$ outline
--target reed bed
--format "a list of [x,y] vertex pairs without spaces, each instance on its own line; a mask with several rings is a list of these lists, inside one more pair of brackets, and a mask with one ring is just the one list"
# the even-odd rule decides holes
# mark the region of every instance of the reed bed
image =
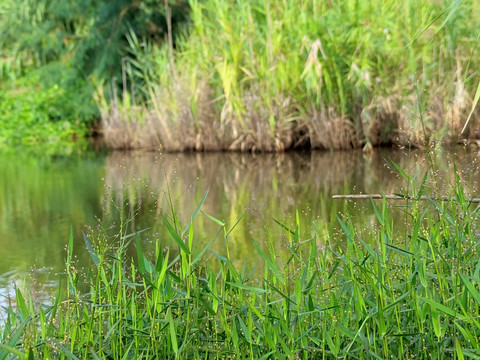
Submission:
[[[478,112],[473,111],[478,100],[478,48],[480,14],[473,1],[362,1],[350,0],[329,2],[284,0],[280,1],[256,0],[245,3],[225,0],[190,0],[190,25],[182,32],[177,33],[175,48],[149,43],[148,39],[138,39],[134,33],[129,35],[130,50],[124,65],[123,94],[98,92],[106,140],[113,148],[162,148],[168,151],[195,150],[281,151],[294,148],[344,149],[396,144],[402,146],[425,147],[437,142],[456,143],[460,137],[479,137]],[[464,129],[470,112],[472,116]]]
[[[0,359],[17,358],[101,359],[154,358],[252,359],[287,358],[310,359],[463,359],[479,357],[480,261],[479,208],[468,203],[457,175],[454,191],[455,200],[439,203],[435,201],[405,203],[405,221],[409,226],[402,232],[396,231],[397,225],[390,216],[390,206],[386,200],[371,202],[377,223],[366,232],[357,227],[351,218],[338,215],[338,232],[315,227],[312,237],[302,238],[303,222],[297,214],[294,227],[279,223],[289,238],[284,252],[277,252],[274,238],[262,245],[251,239],[259,260],[257,270],[233,265],[228,241],[237,224],[228,225],[202,211],[203,197],[186,226],[181,226],[174,213],[161,219],[175,246],[163,249],[157,244],[154,256],[145,255],[139,233],[128,234],[128,221],[121,221],[114,236],[101,229],[83,235],[92,266],[83,275],[76,269],[72,234],[69,240],[66,262],[66,286],[61,286],[51,302],[40,304],[33,301],[26,289],[16,288],[16,299],[5,307],[6,315],[2,320]],[[218,232],[209,239],[198,239],[195,230],[196,218],[203,216],[218,225]],[[209,247],[218,236],[226,243],[226,250],[223,255],[212,251]],[[129,243],[135,246],[136,255],[133,259],[128,254]],[[424,193],[421,187],[410,196],[419,197]]]

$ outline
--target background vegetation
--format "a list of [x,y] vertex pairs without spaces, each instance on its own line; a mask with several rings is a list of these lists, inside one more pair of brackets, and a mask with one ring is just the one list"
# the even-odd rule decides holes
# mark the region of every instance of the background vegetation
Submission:
[[[374,1],[364,2],[349,0],[328,2],[316,1],[281,1],[257,0],[248,2],[205,0],[190,2],[190,22],[186,33],[177,38],[175,49],[150,43],[139,37],[130,37],[130,50],[134,59],[126,64],[127,73],[137,74],[145,80],[142,89],[148,102],[134,103],[132,93],[126,85],[123,94],[110,97],[100,94],[102,120],[107,141],[114,147],[164,147],[169,150],[202,149],[264,150],[269,151],[303,147],[310,148],[344,148],[388,144],[423,146],[442,140],[456,142],[472,105],[473,96],[478,83],[478,58],[479,14],[472,1]],[[473,125],[469,132],[477,136]]]
[[[0,144],[9,145],[77,139],[98,129],[98,118],[108,144],[115,148],[163,148],[169,150],[240,150],[279,151],[292,148],[347,148],[387,144],[426,146],[439,141],[456,142],[462,136],[479,137],[477,115],[472,111],[477,101],[480,13],[473,0],[369,1],[344,0],[331,2],[254,0],[246,3],[232,0],[65,1],[55,0],[5,0],[0,7],[0,67],[1,95],[8,105],[1,118]],[[24,111],[44,120],[24,120]],[[27,102],[19,93],[32,93]],[[29,129],[39,135],[32,140]]]
[[[3,0],[0,5],[0,122],[0,147],[45,144],[47,148],[58,147],[54,152],[61,152],[61,148],[97,130],[99,114],[94,98],[95,88],[101,87],[104,82],[111,82],[121,78],[122,59],[126,54],[126,34],[130,31],[159,44],[162,40],[167,27],[165,8],[162,1],[151,0],[147,1],[45,0]],[[188,15],[186,1],[170,1],[169,7],[174,27]]]

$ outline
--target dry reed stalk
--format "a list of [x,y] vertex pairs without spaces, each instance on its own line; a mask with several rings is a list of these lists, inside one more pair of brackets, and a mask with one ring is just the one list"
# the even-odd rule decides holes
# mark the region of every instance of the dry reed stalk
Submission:
[[[427,101],[430,105],[425,111],[419,112],[418,95],[414,94],[402,97],[397,94],[374,98],[368,106],[357,109],[361,113],[358,127],[351,119],[340,115],[331,107],[318,109],[313,106],[308,115],[298,116],[298,106],[291,97],[281,94],[267,107],[259,89],[252,88],[244,90],[241,100],[244,111],[243,127],[237,120],[238,114],[231,102],[226,100],[222,108],[219,122],[215,107],[211,89],[205,80],[198,80],[193,89],[186,78],[176,80],[172,90],[149,88],[152,97],[151,108],[130,105],[125,96],[121,100],[113,90],[110,104],[106,103],[105,97],[100,90],[98,100],[101,113],[103,133],[108,146],[117,149],[130,149],[134,148],[155,149],[162,148],[167,151],[184,151],[188,150],[207,151],[229,150],[248,152],[281,152],[291,148],[332,149],[344,149],[391,144],[414,147],[426,147],[440,139],[453,144],[459,140],[461,121],[465,116],[471,100],[467,95],[458,68],[454,89],[443,99],[441,90],[431,92]],[[472,128],[470,138],[480,138],[479,126]],[[440,83],[437,89],[446,89]],[[273,127],[270,121],[274,117]]]
[[376,146],[388,144],[393,144],[398,124],[398,95],[391,95],[384,97],[380,96],[373,99],[369,105],[362,109],[361,114],[361,120],[362,128],[366,143],[366,146]]
[[303,136],[296,141],[296,148],[305,144],[309,144],[311,149],[344,149],[359,148],[361,145],[361,136],[356,129],[352,121],[345,116],[339,115],[331,106],[327,110],[314,108],[311,111],[309,119],[301,121]]
[[[168,119],[176,137],[176,144],[171,147],[183,148],[181,150],[212,151],[222,150],[225,146],[223,132],[218,127],[216,122],[213,98],[211,89],[205,80],[200,79],[195,83],[197,84],[193,89],[187,84],[187,80],[177,81],[178,87],[171,98],[172,103],[176,103],[178,115],[172,113],[171,109],[167,109],[167,114],[170,114],[170,118]],[[168,146],[166,150],[170,150]]]
[[[415,95],[411,95],[407,98],[402,100],[403,104],[399,112],[397,136],[394,139],[394,143],[401,146],[428,147],[435,143],[440,141],[446,144],[456,144],[461,137],[461,122],[467,115],[468,111],[467,107],[471,100],[465,92],[460,81],[456,81],[454,88],[454,94],[446,95],[440,90],[431,93],[427,101],[429,105],[427,109],[420,114],[418,108],[418,100]],[[480,133],[476,128],[471,135],[472,138],[477,138]],[[445,87],[438,86],[438,89],[444,89]]]
[[[256,87],[245,90],[242,95],[242,104],[245,109],[245,128],[236,130],[231,136],[234,139],[229,146],[229,150],[237,151],[266,152],[282,152],[293,147],[293,134],[291,122],[286,120],[291,118],[295,110],[289,97],[282,94],[277,94],[276,98],[270,100],[271,106],[267,106],[267,101],[259,94],[263,93]],[[230,122],[236,122],[233,118]]]
[[456,135],[460,135],[461,130],[463,121],[463,116],[467,110],[469,97],[465,89],[463,80],[462,76],[463,70],[460,64],[460,60],[457,56],[457,62],[456,79],[453,85],[455,89],[454,94],[453,101],[447,105],[446,110],[445,118],[445,122],[449,128],[452,133]]
[[[446,196],[436,197],[427,196],[423,195],[418,198],[406,197],[397,195],[389,194],[381,195],[383,194],[353,194],[349,195],[332,195],[332,199],[352,199],[356,200],[375,199],[401,200],[406,200],[410,201],[414,200],[419,201],[417,200],[427,201],[425,200],[442,201],[457,201],[456,197],[450,197]],[[473,198],[469,199],[466,199],[466,202],[475,203],[480,203],[480,198]]]
[[[197,87],[193,89],[186,84],[186,80],[177,78],[175,88],[169,90],[149,88],[151,99],[151,108],[124,105],[115,92],[111,95],[112,100],[108,106],[105,100],[98,100],[101,109],[102,125],[105,141],[108,146],[115,149],[131,149],[140,148],[150,150],[161,148],[166,151],[184,151],[188,150],[205,151],[212,151],[225,149],[226,145],[215,122],[215,112],[212,106],[211,93],[206,81],[199,81]],[[192,109],[195,105],[195,113]]]

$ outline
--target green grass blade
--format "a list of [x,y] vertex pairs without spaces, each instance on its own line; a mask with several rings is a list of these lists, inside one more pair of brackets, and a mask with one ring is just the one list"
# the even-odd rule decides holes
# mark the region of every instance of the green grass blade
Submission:
[[297,305],[296,302],[291,299],[283,292],[272,284],[271,282],[265,281],[267,284],[269,286],[277,293],[281,296],[288,302],[294,305]]
[[212,238],[203,248],[193,260],[191,263],[191,266],[194,266],[197,262],[201,260],[204,255],[209,248],[212,243],[215,239],[216,238]]
[[240,326],[247,341],[249,343],[251,342],[251,338],[250,333],[247,327],[242,318],[238,315],[237,318],[239,322]]
[[295,235],[295,231],[292,230],[285,225],[279,221],[273,218],[274,223],[275,222],[279,225],[285,230],[290,233],[290,234]]
[[[377,207],[373,199],[370,199],[372,206],[374,210],[374,212],[380,225],[384,226],[384,220]],[[385,201],[385,198],[383,198],[383,201]]]
[[19,288],[15,288],[15,290],[16,295],[17,305],[20,309],[22,313],[23,318],[27,318],[29,315],[28,307],[27,306],[23,295]]
[[167,229],[174,240],[179,246],[186,254],[190,254],[190,251],[187,246],[180,237],[176,231],[164,216],[163,219],[164,223],[167,228]]
[[71,260],[73,255],[73,228],[70,224],[69,237],[67,252],[67,266],[71,264]]
[[[439,19],[447,12],[448,8],[443,11],[437,16],[427,25],[416,35],[414,37],[410,42],[405,45],[405,47],[407,47],[411,45],[414,42],[426,31]],[[454,4],[450,5],[453,6]],[[451,16],[450,13],[449,15]]]
[[191,220],[193,221],[196,217],[198,213],[203,205],[209,192],[209,188],[208,187],[204,194],[201,201],[200,202],[197,207],[192,216]]
[[214,256],[220,260],[225,263],[227,263],[230,261],[227,258],[213,251],[209,250],[207,251],[210,253]]
[[428,175],[429,174],[428,169],[425,173],[418,191],[417,192],[417,199],[420,199],[423,194],[427,183]]
[[459,313],[450,308],[431,299],[423,297],[419,297],[419,300],[421,300],[425,302],[431,306],[431,307],[440,311],[455,318],[459,319],[463,319],[463,317],[459,315]]
[[390,158],[388,159],[395,168],[404,178],[410,182],[412,181],[412,178],[398,165]]
[[131,356],[130,352],[132,348],[135,343],[133,341],[125,352],[121,360],[126,360],[130,358]]
[[409,296],[412,290],[409,290],[409,291],[404,294],[403,294],[397,298],[396,299],[395,301],[389,304],[384,308],[384,312],[385,312],[397,305],[397,304],[402,302],[403,300]]
[[137,258],[138,270],[139,270],[141,274],[146,274],[145,259],[144,253],[142,247],[140,239],[140,238],[137,234],[136,239],[136,246]]
[[275,354],[276,352],[277,351],[273,351],[269,352],[265,354],[257,360],[264,360],[272,358],[271,355]]
[[179,351],[175,326],[175,324],[171,313],[171,309],[170,307],[167,311],[167,319],[169,326],[169,330],[172,347],[176,356],[178,356],[178,351]]
[[201,210],[200,210],[202,214],[206,216],[211,220],[218,224],[219,225],[223,227],[225,227],[225,223],[208,214]]
[[5,350],[10,353],[14,354],[21,357],[26,357],[26,354],[14,348],[4,344],[0,344],[0,348],[4,349]]
[[53,339],[52,338],[52,342],[56,344],[68,358],[75,360],[80,360],[77,356],[73,354],[70,350],[63,345],[57,341]]
[[259,293],[265,293],[266,291],[265,289],[254,287],[249,286],[241,283],[233,282],[228,282],[227,280],[226,284],[245,290],[254,292]]
[[[27,318],[22,321],[18,327],[13,333],[8,336],[9,339],[6,345],[9,348],[15,348],[15,347],[18,343],[24,331],[26,326],[30,320],[31,319]],[[3,360],[7,358],[8,354],[10,351],[5,348],[1,348],[3,349],[0,352],[0,360]]]
[[346,236],[348,241],[353,242],[353,238],[351,229],[348,227],[338,215],[336,215],[337,220],[339,223],[342,229]]
[[99,257],[97,253],[93,247],[90,241],[87,236],[83,231],[82,233],[86,247],[91,258],[95,265],[98,266],[100,262]]
[[397,252],[403,255],[411,256],[414,255],[412,252],[406,250],[387,243],[386,246],[388,248],[392,249],[392,250]]
[[122,240],[125,240],[132,237],[136,236],[141,233],[147,231],[151,229],[151,227],[146,227],[148,228],[145,228],[141,230],[136,231],[132,233],[121,237]]
[[190,226],[191,225],[198,214],[205,201],[207,196],[209,192],[209,187],[204,194],[202,198],[194,212],[191,218],[191,221],[190,221],[182,232],[182,235],[184,235],[188,230]]
[[480,360],[480,351],[477,349],[462,349],[464,356],[467,356],[473,359]]
[[467,278],[463,275],[459,274],[459,276],[463,284],[464,284],[468,291],[470,293],[477,304],[477,306],[480,306],[480,293]]
[[245,213],[243,213],[238,219],[232,227],[227,231],[226,236],[228,236],[236,227],[242,218],[244,217]]
[[207,300],[206,301],[203,297],[199,297],[198,299],[209,313],[211,315],[216,315],[216,312]]
[[279,270],[277,265],[267,256],[259,246],[255,240],[253,240],[253,243],[258,253],[265,262],[270,270],[274,273],[275,277],[284,285],[285,285],[285,281],[282,275],[280,270]]

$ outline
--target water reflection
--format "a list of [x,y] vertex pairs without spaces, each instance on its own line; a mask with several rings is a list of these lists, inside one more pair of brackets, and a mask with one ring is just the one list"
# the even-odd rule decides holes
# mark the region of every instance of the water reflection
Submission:
[[[379,150],[368,156],[360,152],[320,152],[255,155],[230,153],[193,154],[125,153],[113,152],[104,157],[92,155],[80,158],[42,161],[30,157],[12,156],[1,159],[0,167],[0,274],[36,268],[51,267],[56,271],[61,271],[65,257],[65,251],[70,225],[74,231],[76,252],[80,266],[88,266],[89,260],[80,233],[86,223],[93,227],[98,225],[96,218],[104,219],[124,208],[126,218],[136,215],[128,225],[128,233],[151,227],[141,235],[146,247],[152,248],[157,241],[163,247],[174,245],[163,228],[162,215],[171,216],[171,206],[175,210],[181,224],[186,225],[208,188],[209,192],[202,209],[231,227],[243,216],[229,240],[231,254],[239,264],[246,258],[252,260],[252,237],[265,247],[272,246],[281,250],[287,241],[287,235],[273,219],[294,227],[296,210],[301,220],[304,238],[310,236],[312,222],[319,233],[329,233],[336,223],[336,215],[341,212],[362,216],[366,224],[374,223],[374,214],[368,202],[350,202],[330,199],[332,194],[369,193],[406,193],[410,191],[406,181],[392,165],[392,161],[414,178],[418,187],[425,172],[429,171],[426,194],[445,195],[454,181],[454,163],[469,195],[479,197],[479,154],[462,148],[455,152],[436,150],[427,155],[418,151]],[[198,243],[206,242],[217,232],[219,225],[204,216],[198,216],[194,224]],[[225,245],[219,236],[211,249],[224,254]]]
[[[427,154],[418,151],[410,152],[380,150],[368,156],[360,152],[321,152],[256,155],[231,153],[193,154],[112,153],[107,157],[105,182],[113,193],[122,193],[121,197],[117,197],[118,203],[129,203],[130,213],[139,212],[136,222],[131,224],[132,231],[152,226],[154,235],[147,242],[159,241],[165,246],[173,244],[163,229],[160,215],[169,213],[172,204],[182,224],[186,225],[206,190],[211,189],[202,209],[232,227],[243,214],[245,216],[231,235],[230,246],[237,261],[241,262],[253,252],[252,238],[261,243],[281,249],[286,242],[286,233],[275,223],[274,219],[289,226],[294,226],[296,210],[300,214],[306,238],[314,223],[316,230],[327,233],[337,224],[336,215],[340,212],[347,212],[355,216],[362,216],[366,223],[374,223],[374,214],[369,202],[349,202],[331,199],[332,194],[369,193],[411,193],[408,182],[395,167],[394,163],[414,178],[415,187],[419,187],[424,175],[428,171],[425,193],[433,195],[449,193],[454,177],[454,163],[469,193],[474,197],[478,188],[478,154],[467,152],[461,149],[458,153],[438,151]],[[218,229],[218,225],[203,216],[194,223],[201,240],[207,241]],[[224,254],[226,245],[220,240],[214,244],[214,250]]]
[[8,310],[11,306],[13,309],[17,308],[16,295],[16,291],[20,290],[23,296],[27,299],[33,299],[33,305],[37,309],[40,305],[49,307],[54,301],[54,296],[58,294],[59,274],[55,273],[51,268],[44,268],[42,269],[33,269],[29,271],[21,271],[13,270],[0,275],[0,327],[7,323],[10,315]]

